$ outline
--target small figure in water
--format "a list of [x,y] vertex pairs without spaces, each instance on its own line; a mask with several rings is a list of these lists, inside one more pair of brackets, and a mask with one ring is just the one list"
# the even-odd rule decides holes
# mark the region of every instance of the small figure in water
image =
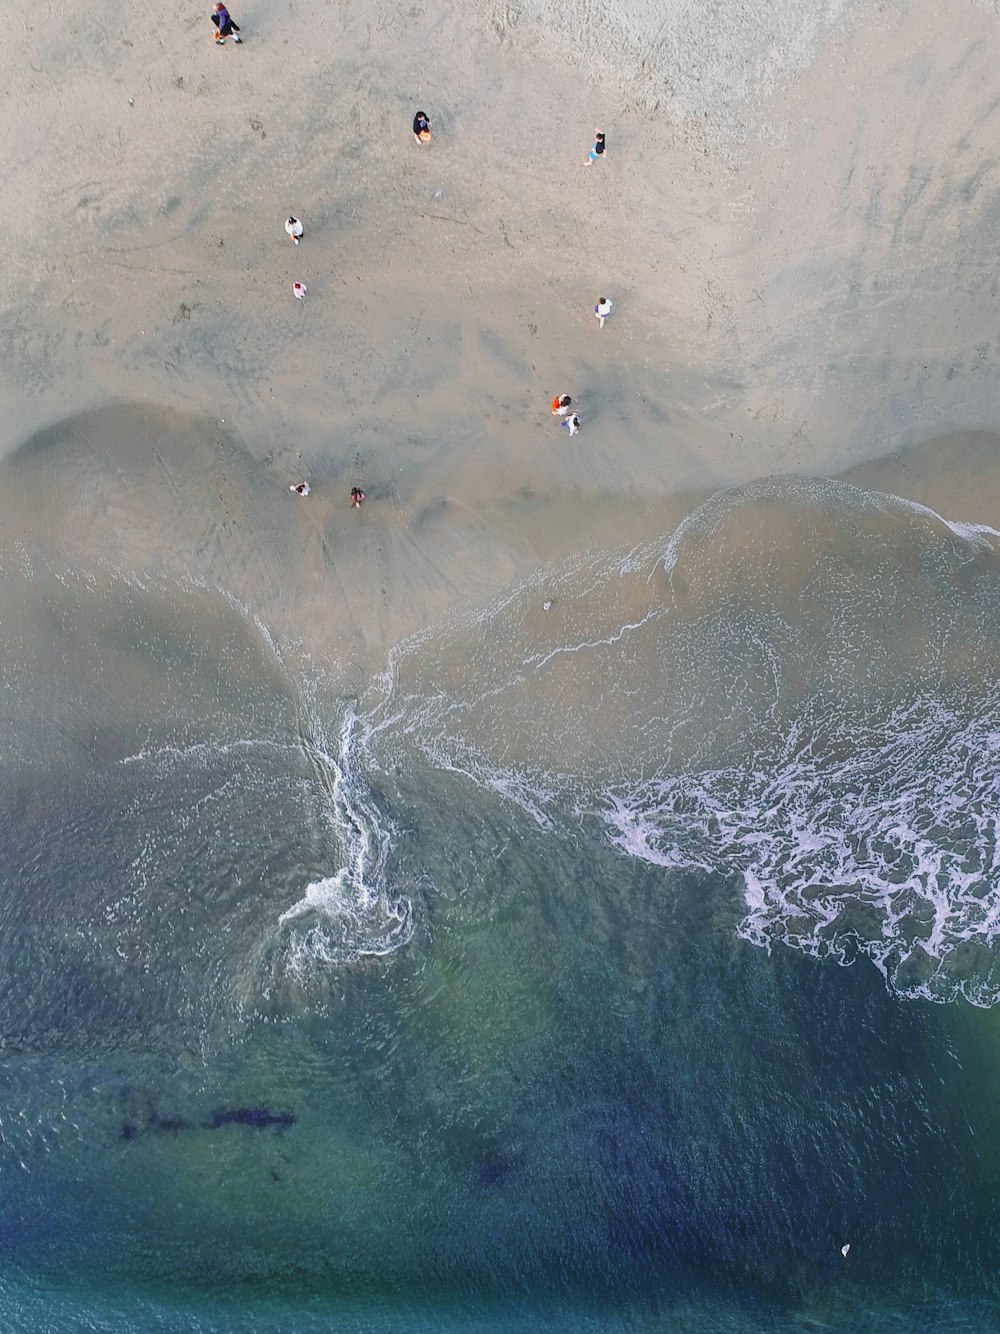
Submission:
[[224,44],[226,37],[231,35],[236,44],[240,44],[242,39],[239,35],[240,30],[231,17],[225,5],[220,2],[215,3],[213,12],[211,16],[211,21],[216,29],[215,41],[218,46]]
[[429,142],[432,138],[429,119],[424,111],[418,111],[415,116],[413,122],[413,133],[416,142],[421,143]]
[[293,283],[293,291],[296,298],[303,301],[307,291],[306,286],[302,283],[297,281]]
[[558,416],[565,416],[571,410],[572,398],[568,395],[556,395],[552,401],[552,414]]
[[286,232],[297,247],[300,243],[301,238],[304,234],[304,227],[300,220],[293,216],[289,216],[286,221],[285,226]]
[[606,156],[606,141],[605,134],[595,127],[595,141],[593,146],[589,153],[586,165],[591,165],[600,157]]
[[297,484],[291,484],[289,487],[290,491],[300,496],[304,497],[309,495],[311,491],[311,486],[306,480]]
[[351,507],[359,510],[366,497],[364,491],[358,486],[351,487]]
[[613,307],[613,302],[602,296],[594,308],[594,313],[599,322],[599,326],[602,330],[606,320],[610,314]]
[[559,423],[568,429],[570,436],[574,436],[579,432],[580,426],[579,416],[574,413]]

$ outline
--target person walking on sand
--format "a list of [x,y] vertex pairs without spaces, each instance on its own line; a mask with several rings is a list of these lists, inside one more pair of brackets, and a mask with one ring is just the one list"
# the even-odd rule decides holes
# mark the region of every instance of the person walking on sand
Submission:
[[303,300],[307,292],[307,287],[302,283],[297,281],[293,283],[293,291],[296,298],[300,300]]
[[215,36],[216,45],[224,44],[226,36],[232,36],[236,44],[241,44],[240,30],[231,17],[228,10],[221,0],[214,4],[211,20],[216,29]]
[[606,157],[607,150],[606,145],[606,135],[599,129],[595,128],[595,142],[589,153],[586,165],[592,165],[599,157]]
[[599,322],[599,328],[603,329],[605,322],[612,310],[613,306],[613,302],[602,296],[594,308],[594,313]]
[[572,398],[568,395],[555,395],[552,401],[552,415],[564,417],[571,410]]
[[430,122],[425,112],[419,110],[414,117],[413,124],[413,133],[415,140],[418,144],[431,141],[432,137],[430,126]]
[[359,486],[353,486],[350,493],[351,497],[351,502],[352,508],[359,509],[366,498],[364,491]]
[[304,234],[304,227],[300,220],[295,217],[290,215],[286,220],[285,227],[286,232],[296,246],[300,244],[301,239]]
[[577,414],[573,413],[563,420],[560,425],[567,428],[571,437],[576,435],[579,431],[580,427],[580,422]]
[[305,497],[309,495],[311,491],[310,485],[306,480],[297,484],[290,484],[289,490],[301,497]]

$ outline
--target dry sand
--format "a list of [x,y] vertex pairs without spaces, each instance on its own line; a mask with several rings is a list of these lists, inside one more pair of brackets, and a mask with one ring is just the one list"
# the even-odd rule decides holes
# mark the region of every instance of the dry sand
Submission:
[[[1000,189],[997,15],[986,7],[772,2],[730,7],[620,0],[607,11],[577,0],[399,7],[379,0],[238,6],[245,44],[214,47],[205,5],[163,4],[153,11],[96,0],[86,6],[11,11],[0,57],[5,100],[0,394],[9,462],[0,480],[0,515],[10,536],[71,566],[110,563],[216,582],[352,683],[404,635],[554,559],[661,534],[710,490],[774,472],[843,473],[980,522],[1000,523],[995,448],[998,349],[994,234]],[[572,443],[547,411],[553,392],[573,393],[584,427]],[[418,148],[408,129],[417,106],[432,116],[434,144]],[[595,123],[609,133],[608,161],[583,166]],[[296,250],[282,232],[288,211],[303,218],[307,236]],[[600,294],[616,302],[603,333],[590,312]],[[354,481],[370,496],[360,515],[348,506]],[[305,476],[315,489],[303,502],[287,486]],[[292,299],[293,279],[308,283],[305,302]]]

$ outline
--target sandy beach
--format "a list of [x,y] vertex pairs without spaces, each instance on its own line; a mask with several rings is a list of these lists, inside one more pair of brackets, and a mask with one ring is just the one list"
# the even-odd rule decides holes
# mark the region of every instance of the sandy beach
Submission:
[[[401,638],[457,605],[476,605],[524,573],[583,550],[666,534],[680,515],[714,489],[777,473],[836,474],[881,458],[880,483],[933,505],[946,495],[966,519],[993,520],[996,482],[988,466],[966,492],[955,478],[995,423],[998,340],[995,327],[995,13],[969,4],[944,24],[929,4],[895,15],[864,4],[750,7],[723,30],[668,5],[658,18],[636,3],[609,26],[583,5],[478,5],[461,12],[373,3],[240,10],[244,44],[214,47],[207,15],[169,0],[152,16],[104,2],[55,19],[32,10],[14,14],[4,47],[3,350],[0,373],[7,467],[1,496],[9,529],[77,564],[103,560],[215,581],[253,608],[273,630],[363,676]],[[584,426],[571,442],[547,411],[553,392],[572,393]],[[418,148],[408,126],[418,105],[432,117],[434,142]],[[594,123],[609,134],[608,160],[584,166]],[[289,211],[303,218],[307,236],[296,250],[281,230]],[[357,481],[370,497],[361,515],[350,512],[347,491]],[[616,306],[602,332],[591,307],[605,293]],[[302,503],[287,488],[305,476],[314,490]],[[934,468],[936,438],[948,439],[947,467]],[[305,302],[292,299],[294,279],[308,283]]]

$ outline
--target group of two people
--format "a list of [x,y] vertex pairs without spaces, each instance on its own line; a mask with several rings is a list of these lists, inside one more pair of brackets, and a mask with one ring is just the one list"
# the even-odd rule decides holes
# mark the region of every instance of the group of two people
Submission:
[[[360,509],[363,502],[366,498],[364,491],[359,486],[353,486],[350,493],[352,508]],[[302,497],[308,497],[311,493],[311,486],[308,481],[304,481],[297,484],[292,484],[288,487],[290,491]]]
[[[419,110],[414,117],[412,129],[415,140],[419,143],[429,142],[432,138],[430,122],[425,112]],[[605,133],[599,129],[595,128],[595,141],[588,155],[587,165],[591,164],[599,158],[606,157],[607,152],[606,137]]]
[[[573,410],[571,396],[564,394],[558,394],[553,397],[551,408],[553,415],[563,419],[560,424],[568,429],[570,436],[576,435],[580,428],[580,422],[578,414]],[[594,308],[594,313],[597,318],[602,329],[613,307],[613,302],[602,296]]]
[[563,419],[560,424],[568,429],[570,436],[573,436],[579,432],[580,426],[579,416],[572,410],[572,399],[570,395],[555,395],[552,401],[552,414]]

